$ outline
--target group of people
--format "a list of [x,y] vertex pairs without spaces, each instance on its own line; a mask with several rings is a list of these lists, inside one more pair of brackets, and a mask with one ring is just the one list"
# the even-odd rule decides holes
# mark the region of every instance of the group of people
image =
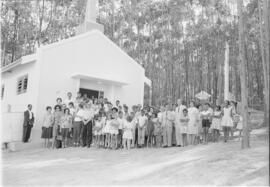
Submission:
[[183,100],[178,99],[176,104],[167,103],[158,108],[150,107],[143,107],[140,105],[135,105],[130,109],[125,103],[123,107],[118,99],[114,105],[106,99],[88,98],[86,94],[82,96],[78,91],[77,96],[74,100],[70,91],[64,101],[60,98],[56,98],[56,104],[53,108],[47,105],[42,126],[42,133],[41,137],[44,138],[44,147],[61,148],[72,146],[77,147],[81,146],[86,147],[94,146],[100,148],[117,149],[126,148],[124,149],[147,147],[163,147],[195,145],[202,143],[204,144],[210,141],[217,142],[220,140],[220,132],[223,131],[225,143],[229,140],[230,134],[233,136],[233,132],[237,129],[241,132],[242,128],[242,117],[236,111],[236,102],[225,101],[224,106],[215,106],[214,111],[207,102],[200,104],[190,101],[188,108]]

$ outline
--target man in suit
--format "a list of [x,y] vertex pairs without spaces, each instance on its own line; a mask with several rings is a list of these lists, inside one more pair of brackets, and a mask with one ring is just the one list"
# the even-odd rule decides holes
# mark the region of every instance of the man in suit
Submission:
[[161,120],[161,124],[163,131],[163,147],[171,147],[172,145],[172,131],[173,123],[175,119],[175,114],[172,110],[172,105],[170,104],[166,104],[166,108],[164,112],[162,113]]
[[34,115],[32,111],[31,112],[32,108],[32,105],[30,104],[29,103],[28,108],[24,113],[23,131],[23,142],[27,143],[30,137],[31,131],[31,130],[33,126],[34,122]]

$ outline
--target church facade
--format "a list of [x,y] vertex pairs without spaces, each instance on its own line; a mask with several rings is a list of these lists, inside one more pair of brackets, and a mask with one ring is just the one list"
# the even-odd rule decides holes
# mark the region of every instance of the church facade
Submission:
[[22,131],[22,113],[26,108],[27,104],[32,104],[36,119],[33,131],[33,139],[40,139],[42,120],[46,106],[55,106],[57,96],[66,99],[66,93],[71,92],[75,98],[77,91],[88,94],[89,97],[104,97],[113,102],[120,100],[122,104],[126,104],[130,106],[137,104],[143,104],[144,92],[144,84],[151,85],[151,81],[146,77],[144,68],[134,60],[103,34],[102,29],[86,29],[89,30],[68,39],[63,40],[59,42],[40,47],[35,54],[26,56],[2,69],[1,73],[2,77],[2,123],[5,127],[6,131],[13,131],[12,136],[8,135],[7,139],[20,140]]

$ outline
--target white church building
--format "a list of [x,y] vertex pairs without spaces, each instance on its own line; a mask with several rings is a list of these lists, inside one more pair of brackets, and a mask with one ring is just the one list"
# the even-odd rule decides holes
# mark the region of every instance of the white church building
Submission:
[[137,104],[143,104],[144,92],[144,84],[151,85],[151,81],[146,77],[144,68],[133,59],[103,34],[103,27],[95,22],[96,16],[95,8],[96,4],[96,0],[88,0],[85,22],[79,27],[77,35],[59,42],[39,47],[35,54],[25,56],[13,63],[1,69],[2,99],[1,105],[2,113],[2,132],[9,132],[4,135],[2,141],[20,141],[22,137],[23,112],[29,103],[33,105],[33,109],[36,119],[31,136],[33,141],[39,139],[41,134],[42,119],[45,111],[46,106],[54,106],[56,102],[56,98],[60,97],[65,100],[67,92],[71,92],[75,98],[77,92],[87,93],[89,97],[103,97],[114,103],[117,99],[129,106]]

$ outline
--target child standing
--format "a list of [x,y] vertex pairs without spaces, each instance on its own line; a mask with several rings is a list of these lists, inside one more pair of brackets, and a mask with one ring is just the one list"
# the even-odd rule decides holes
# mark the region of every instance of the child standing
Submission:
[[62,136],[62,143],[63,143],[62,147],[65,148],[67,147],[67,142],[68,134],[71,130],[72,122],[72,116],[70,114],[70,110],[67,108],[64,109],[64,114],[61,118],[60,128],[60,132]]
[[112,115],[111,127],[110,131],[111,135],[111,148],[113,149],[117,149],[118,141],[117,142],[118,136],[119,121],[117,119],[117,115],[115,114]]
[[189,119],[188,115],[188,111],[185,107],[185,109],[183,109],[183,116],[180,117],[180,131],[181,133],[183,146],[185,146],[189,143],[187,141],[188,125]]
[[111,127],[111,120],[112,122],[111,118],[111,114],[109,113],[107,116],[107,117],[104,129],[103,130],[104,135],[105,139],[105,144],[104,146],[105,148],[109,148],[111,143],[110,141],[111,139],[110,129]]
[[51,112],[52,111],[52,107],[48,106],[46,108],[46,114],[44,116],[42,128],[42,134],[41,139],[42,137],[45,141],[44,144],[44,148],[48,148],[49,146],[49,142],[52,137],[52,128],[54,120],[54,117]]
[[124,149],[126,149],[130,150],[131,143],[133,136],[132,131],[134,124],[132,122],[132,118],[131,116],[127,116],[127,118],[124,122],[123,127],[123,145]]
[[217,105],[213,114],[212,126],[213,132],[213,140],[214,142],[218,142],[220,133],[219,131],[221,130],[221,106]]
[[69,134],[68,141],[68,145],[72,145],[72,141],[74,129],[74,120],[76,112],[76,110],[74,106],[74,103],[72,102],[71,101],[68,105],[69,111],[70,109],[70,114],[72,117],[72,123],[71,132]]
[[158,114],[154,113],[153,116],[154,117],[152,121],[153,121],[154,125],[154,138],[155,146],[157,147],[161,147],[162,145],[162,133],[161,126],[161,122],[159,121]]
[[96,144],[98,148],[100,148],[102,140],[102,130],[104,123],[103,125],[103,121],[101,115],[98,115],[97,118],[97,120],[95,120],[95,128]]
[[122,146],[122,140],[123,136],[122,138],[123,134],[123,126],[125,119],[124,120],[124,115],[122,111],[119,111],[118,115],[118,119],[117,119],[119,123],[118,132],[118,142],[120,149]]

